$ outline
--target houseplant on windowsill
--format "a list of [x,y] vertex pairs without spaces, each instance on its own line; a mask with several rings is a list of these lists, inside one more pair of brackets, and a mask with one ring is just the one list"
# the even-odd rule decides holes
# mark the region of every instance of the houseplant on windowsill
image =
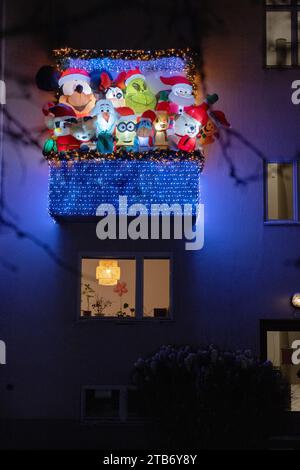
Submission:
[[[116,313],[117,317],[122,318],[132,318],[133,313],[134,315],[135,310],[134,308],[130,308],[128,303],[122,303],[122,297],[123,295],[128,293],[127,284],[126,282],[121,282],[119,281],[114,289],[114,291],[120,298],[120,310]],[[129,312],[127,313],[123,310],[127,310],[128,308]]]
[[131,318],[133,317],[135,312],[135,308],[131,308],[128,303],[124,303],[123,308],[121,308],[119,312],[117,314],[118,317],[127,318]]
[[94,297],[95,291],[91,288],[90,284],[84,284],[84,288],[82,292],[82,295],[86,297],[87,310],[83,310],[82,312],[84,317],[90,317],[92,313],[90,309],[90,299]]
[[105,315],[105,309],[111,306],[112,304],[112,302],[111,301],[106,299],[103,297],[96,297],[96,302],[92,306],[96,313],[93,315],[96,317],[104,317]]

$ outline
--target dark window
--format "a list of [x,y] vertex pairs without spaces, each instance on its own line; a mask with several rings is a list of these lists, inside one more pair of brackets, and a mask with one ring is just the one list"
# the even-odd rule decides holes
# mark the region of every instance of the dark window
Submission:
[[120,398],[120,390],[102,389],[86,389],[85,392],[84,414],[86,418],[95,418],[108,419],[119,418]]
[[139,394],[134,387],[130,386],[92,386],[82,388],[82,407],[81,418],[84,420],[107,421],[115,422],[122,421],[138,421],[143,419],[142,405],[140,401]]
[[285,67],[298,66],[300,62],[299,34],[300,30],[300,0],[266,0],[266,55],[265,62],[268,67]]

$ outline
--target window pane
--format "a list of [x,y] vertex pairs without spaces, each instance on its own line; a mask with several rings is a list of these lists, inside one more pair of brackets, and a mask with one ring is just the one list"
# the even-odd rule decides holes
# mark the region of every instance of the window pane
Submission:
[[[283,5],[291,5],[291,0],[266,0],[266,4],[269,5],[276,5],[274,6],[278,5],[282,6]],[[299,4],[300,2],[300,1],[298,2]]]
[[282,164],[272,163],[267,165],[267,216],[268,220],[293,220],[294,216],[293,199],[293,164]]
[[119,418],[119,412],[120,390],[104,390],[90,389],[85,391],[85,418]]
[[[300,64],[300,12],[298,12],[298,17],[297,21],[298,27],[297,25],[298,29],[298,64]],[[299,1],[299,6],[300,4],[300,0]]]
[[144,286],[143,290],[144,294],[143,305],[145,317],[167,318],[169,314],[170,302],[170,260],[166,259],[144,259]]
[[300,339],[300,332],[274,331],[267,333],[267,346],[268,360],[272,361],[274,366],[280,368],[283,375],[291,387],[291,411],[300,411],[300,365],[294,365],[292,359],[292,355],[294,351],[292,348],[293,342]]
[[135,316],[135,283],[136,269],[135,260],[127,259],[82,259],[81,296],[81,316],[86,318],[91,317],[122,317],[129,318]]
[[267,66],[287,66],[291,65],[291,12],[282,11],[267,11],[267,23],[266,27],[267,33],[266,41],[267,55]]

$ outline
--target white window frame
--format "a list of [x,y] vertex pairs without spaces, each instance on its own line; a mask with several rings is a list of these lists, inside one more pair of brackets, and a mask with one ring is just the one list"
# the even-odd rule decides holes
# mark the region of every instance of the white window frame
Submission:
[[[138,322],[169,322],[173,320],[174,307],[173,303],[174,281],[174,269],[173,254],[168,252],[161,252],[157,253],[153,252],[143,252],[139,253],[121,252],[87,252],[79,254],[79,264],[78,269],[79,275],[78,298],[77,321],[82,322],[106,321],[113,322],[131,323]],[[130,259],[136,261],[135,307],[135,317],[131,318],[107,317],[98,318],[94,317],[86,318],[81,316],[81,271],[82,259]],[[170,266],[170,284],[169,295],[170,300],[169,309],[169,314],[167,318],[144,317],[143,312],[143,292],[144,286],[143,263],[144,259],[152,259],[154,260],[165,259],[169,260]]]

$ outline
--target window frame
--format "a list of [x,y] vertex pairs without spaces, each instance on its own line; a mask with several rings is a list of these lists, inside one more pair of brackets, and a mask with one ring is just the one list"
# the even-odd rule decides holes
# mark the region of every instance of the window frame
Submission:
[[[296,332],[300,331],[300,318],[295,318],[291,319],[262,319],[259,321],[260,337],[260,358],[261,362],[265,362],[268,360],[267,343],[267,338],[268,332],[277,332],[279,331]],[[285,410],[287,414],[300,417],[300,411]]]
[[[300,47],[298,33],[298,13],[300,22],[300,4],[297,3],[297,0],[291,0],[291,5],[268,5],[265,0],[264,1],[264,25],[263,23],[264,32],[263,36],[264,40],[264,45],[263,49],[264,53],[263,62],[264,68],[268,70],[289,70],[297,68],[300,68]],[[267,62],[267,12],[291,12],[291,65],[280,66],[276,65],[268,65]]]
[[[79,275],[77,291],[78,295],[77,300],[77,306],[76,321],[80,323],[93,322],[99,321],[102,322],[110,322],[128,324],[139,322],[148,323],[156,322],[157,323],[166,323],[174,321],[174,266],[173,253],[167,252],[141,252],[137,253],[127,252],[79,252],[78,267],[78,271]],[[130,259],[136,261],[135,300],[135,316],[132,318],[106,317],[94,317],[86,318],[81,316],[81,273],[82,259]],[[169,314],[167,318],[144,317],[143,312],[143,292],[144,286],[143,263],[144,259],[152,259],[156,260],[161,259],[168,259],[170,264],[169,283],[169,296],[170,300],[169,307]]]
[[[80,416],[80,420],[84,423],[90,423],[113,424],[119,425],[122,424],[126,425],[131,424],[136,424],[147,423],[149,420],[142,416],[138,416],[135,418],[129,416],[128,393],[130,391],[135,391],[138,389],[134,386],[128,385],[93,385],[89,386],[85,385],[81,387],[81,396],[80,401],[81,405]],[[86,401],[86,393],[88,390],[101,391],[119,391],[119,408],[117,417],[92,417],[86,416],[86,410],[85,405]]]
[[[300,225],[299,203],[298,199],[300,196],[300,183],[299,179],[300,165],[300,161],[298,160],[289,161],[277,160],[272,160],[264,163],[263,179],[264,191],[264,224],[268,226],[281,225]],[[293,166],[293,219],[291,220],[282,219],[276,220],[268,220],[268,166],[271,164],[289,164]]]

